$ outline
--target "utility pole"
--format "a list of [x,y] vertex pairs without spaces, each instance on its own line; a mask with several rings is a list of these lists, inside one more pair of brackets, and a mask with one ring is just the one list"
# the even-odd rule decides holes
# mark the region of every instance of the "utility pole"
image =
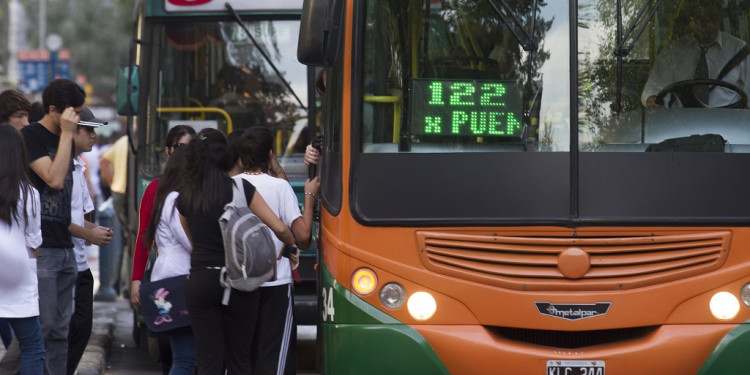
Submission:
[[45,49],[46,27],[46,0],[40,0],[39,13],[39,18],[38,22],[39,28],[39,50]]

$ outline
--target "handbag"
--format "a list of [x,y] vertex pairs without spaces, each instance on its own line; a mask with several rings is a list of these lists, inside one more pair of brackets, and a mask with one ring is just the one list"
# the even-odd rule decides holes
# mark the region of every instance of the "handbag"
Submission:
[[142,301],[142,310],[144,319],[150,332],[161,333],[171,330],[186,327],[190,325],[190,321],[185,298],[185,286],[188,275],[181,275],[150,282],[143,282],[140,287],[140,293]]

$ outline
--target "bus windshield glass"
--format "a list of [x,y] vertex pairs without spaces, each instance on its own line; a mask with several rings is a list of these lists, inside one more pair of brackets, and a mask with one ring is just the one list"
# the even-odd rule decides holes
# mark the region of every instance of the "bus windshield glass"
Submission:
[[[578,1],[578,24],[570,27],[568,2],[523,0],[397,1],[368,1],[364,19],[362,86],[362,151],[366,153],[507,151],[522,152],[567,152],[574,148],[582,152],[712,151],[743,152],[750,149],[750,130],[735,125],[750,121],[747,92],[750,87],[750,59],[748,53],[750,1],[702,1],[662,0]],[[577,35],[576,44],[569,43],[570,35]]]
[[[477,1],[368,1],[365,23],[363,85],[363,152],[391,152],[402,151],[423,152],[491,150],[523,151],[529,148],[544,151],[567,151],[569,146],[569,101],[567,23],[567,6],[548,5],[533,7],[533,1],[507,2],[485,0]],[[556,36],[555,43],[547,42]]]
[[[303,130],[307,123],[304,105],[307,101],[307,69],[296,60],[296,48],[299,29],[299,20],[275,20],[245,21],[244,25],[250,32],[251,39],[239,24],[233,21],[219,22],[187,22],[183,18],[178,22],[152,23],[151,65],[162,68],[150,70],[148,95],[149,102],[156,105],[148,111],[169,127],[179,124],[188,124],[199,130],[204,127],[214,127],[226,132],[257,126],[269,127],[276,136],[275,151],[280,160],[292,154],[301,155],[308,140]],[[163,144],[163,130],[156,125],[146,139],[150,147],[157,148]],[[155,160],[149,164],[153,173],[157,173],[163,161]],[[260,52],[255,43],[265,52]]]

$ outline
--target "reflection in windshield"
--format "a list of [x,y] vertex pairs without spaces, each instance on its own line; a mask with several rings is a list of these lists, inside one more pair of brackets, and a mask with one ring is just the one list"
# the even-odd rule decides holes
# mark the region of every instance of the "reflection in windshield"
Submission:
[[[748,2],[733,2],[725,8],[722,1],[626,0],[593,1],[579,1],[579,144],[583,151],[642,151],[667,150],[663,145],[679,143],[690,145],[673,151],[700,151],[712,148],[708,144],[692,144],[712,137],[691,137],[700,134],[713,134],[730,146],[724,152],[742,152],[750,142],[750,138],[735,125],[747,121],[747,93],[750,82],[750,62],[746,48],[748,37]],[[618,34],[617,25],[634,25],[645,21],[643,36],[628,39],[630,53],[618,52]],[[617,20],[619,4],[622,20]]]
[[[568,83],[561,79],[557,88],[547,91],[546,72],[556,70],[567,73],[567,41],[563,38],[560,46],[548,46],[548,36],[558,23],[565,30],[567,6],[549,6],[544,2],[532,0],[497,4],[497,0],[431,1],[428,6],[422,1],[368,1],[365,39],[363,117],[363,151],[368,152],[427,152],[499,150],[510,151],[544,151],[563,150],[568,147]],[[560,52],[552,57],[552,48]]]
[[152,33],[152,65],[162,68],[149,71],[149,101],[154,104],[150,121],[157,121],[161,126],[149,126],[151,133],[147,138],[148,148],[157,152],[145,154],[145,174],[157,175],[164,160],[155,159],[162,144],[166,128],[179,124],[188,124],[196,128],[214,127],[227,132],[231,120],[233,131],[259,125],[269,127],[277,137],[276,152],[280,156],[304,152],[304,146],[308,143],[307,132],[300,131],[307,125],[305,112],[280,77],[287,81],[303,103],[307,101],[306,68],[296,60],[296,48],[299,30],[299,21],[256,21],[244,23],[270,60],[279,69],[277,74],[240,26],[234,22],[171,23],[155,24]]

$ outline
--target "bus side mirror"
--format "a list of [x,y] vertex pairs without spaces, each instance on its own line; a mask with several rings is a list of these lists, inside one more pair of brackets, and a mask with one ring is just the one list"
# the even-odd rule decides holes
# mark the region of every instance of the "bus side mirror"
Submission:
[[329,67],[333,65],[337,59],[340,38],[343,31],[343,20],[344,0],[304,0],[299,35],[297,56],[300,63],[307,65]]
[[132,115],[136,114],[138,109],[139,77],[138,66],[124,66],[119,69],[117,76],[116,99],[117,113],[120,115]]

